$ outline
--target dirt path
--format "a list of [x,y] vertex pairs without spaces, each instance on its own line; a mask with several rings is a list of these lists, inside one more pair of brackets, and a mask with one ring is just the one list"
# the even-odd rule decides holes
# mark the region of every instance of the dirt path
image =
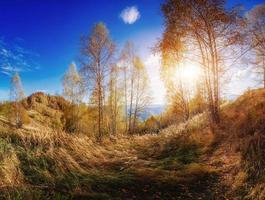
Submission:
[[210,153],[203,155],[202,160],[202,162],[209,166],[209,167],[217,172],[218,176],[218,180],[216,183],[212,183],[211,187],[214,194],[214,199],[219,200],[225,199],[226,200],[234,199],[231,192],[233,189],[233,182],[235,181],[235,177],[239,168],[240,164],[240,157],[239,153],[235,153],[230,146],[226,142],[222,142],[222,143],[217,145]]

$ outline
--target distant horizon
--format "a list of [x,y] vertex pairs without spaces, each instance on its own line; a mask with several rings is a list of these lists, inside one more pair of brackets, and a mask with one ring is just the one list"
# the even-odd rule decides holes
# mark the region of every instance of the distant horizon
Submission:
[[[249,88],[251,87],[249,87],[244,90],[241,94],[231,94],[228,96],[224,96],[228,99],[227,100],[233,101],[237,99],[237,98],[245,93],[249,90],[253,90],[260,89],[260,87],[256,86],[256,87]],[[63,92],[58,93],[56,92],[52,94],[53,93],[48,93],[44,91],[36,91],[28,95],[25,95],[25,99],[26,98],[37,93],[42,93],[46,95],[53,96],[60,96],[64,98],[66,97],[61,93]],[[149,106],[167,106],[168,102],[163,102],[165,103],[151,103],[147,105]],[[10,101],[10,97],[8,97],[5,99],[1,99],[1,92],[0,95],[0,103],[3,102]],[[89,104],[88,101],[89,100],[83,100],[82,103]]]

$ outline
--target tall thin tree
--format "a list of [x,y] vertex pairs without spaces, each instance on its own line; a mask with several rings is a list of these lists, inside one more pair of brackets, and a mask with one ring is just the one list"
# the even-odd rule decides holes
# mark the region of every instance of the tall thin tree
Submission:
[[125,106],[124,110],[125,114],[125,131],[126,133],[131,131],[132,123],[133,109],[133,105],[134,85],[134,64],[133,64],[135,57],[135,50],[132,42],[126,42],[121,53],[121,66],[123,70],[124,90],[124,102]]
[[114,44],[110,38],[108,29],[106,27],[103,23],[97,23],[93,28],[90,34],[86,36],[81,37],[81,42],[80,59],[82,67],[81,71],[82,71],[87,83],[87,87],[91,93],[93,91],[94,98],[97,109],[97,114],[98,140],[101,141],[103,135],[104,123],[104,116],[105,94],[105,89],[107,82],[107,75],[109,74],[111,66],[111,60],[113,56],[114,50]]
[[263,83],[263,87],[265,88],[265,4],[260,4],[262,5],[258,5],[248,12],[247,16],[250,35],[250,45],[253,49],[255,54],[255,60],[254,64],[255,70],[261,78]]
[[73,62],[72,62],[69,67],[63,78],[63,93],[66,98],[73,104],[78,104],[82,101],[84,94],[84,89],[82,77],[79,74],[77,70],[76,64]]
[[133,116],[131,132],[135,132],[134,131],[137,127],[137,121],[142,113],[143,112],[145,111],[146,107],[150,102],[150,96],[148,84],[148,78],[146,70],[144,65],[140,57],[136,56],[134,60],[134,67],[135,75],[134,73],[135,83],[135,95],[134,99],[135,99],[133,104],[134,106]]
[[79,105],[84,97],[85,90],[84,87],[83,81],[77,70],[76,66],[75,62],[71,63],[68,70],[65,74],[62,81],[63,85],[63,93],[66,98],[71,102],[71,105],[67,113],[69,114],[70,112],[70,116],[66,116],[67,120],[66,129],[71,132],[74,132],[78,130],[79,115],[78,108]]
[[214,123],[220,123],[220,92],[221,80],[225,64],[225,57],[233,55],[235,57],[237,53],[230,53],[234,50],[240,50],[240,48],[231,48],[240,45],[242,38],[240,32],[241,19],[236,10],[227,10],[225,7],[225,1],[221,0],[167,0],[165,4],[163,4],[162,9],[165,21],[165,31],[159,46],[165,66],[170,65],[174,65],[178,62],[182,62],[185,59],[189,58],[198,61],[204,72],[205,87],[207,92],[208,107],[211,121]]
[[[18,73],[17,73],[12,77],[11,82],[10,97],[13,104],[14,105],[12,109],[11,110],[11,116],[15,116],[14,117],[14,121],[17,128],[19,128],[23,125],[23,121],[22,116],[24,111],[21,103],[22,99],[26,96],[25,95],[21,81],[21,79]],[[12,120],[13,117],[11,117]]]

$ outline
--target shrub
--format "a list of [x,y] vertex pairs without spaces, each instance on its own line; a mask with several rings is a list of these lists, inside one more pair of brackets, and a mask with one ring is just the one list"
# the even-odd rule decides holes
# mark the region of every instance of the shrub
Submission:
[[80,116],[79,107],[76,105],[70,105],[66,107],[63,112],[63,119],[62,119],[64,122],[64,130],[69,133],[74,133],[79,131]]
[[0,115],[7,116],[10,111],[11,104],[8,102],[4,102],[0,104]]
[[159,122],[154,116],[150,116],[145,122],[145,127],[147,130],[148,131],[154,132],[158,132],[160,127],[160,123]]
[[21,103],[15,103],[10,105],[8,114],[7,115],[10,122],[12,124],[14,123],[16,127],[16,128],[20,128],[25,124],[29,124],[30,122],[30,118],[26,110],[22,105]]

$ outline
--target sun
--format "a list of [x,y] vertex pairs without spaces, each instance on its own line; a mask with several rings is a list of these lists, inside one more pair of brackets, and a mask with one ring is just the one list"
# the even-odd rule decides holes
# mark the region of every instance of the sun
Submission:
[[[159,55],[154,55],[152,54],[146,58],[145,62],[146,68],[147,66],[148,77],[150,81],[150,89],[152,97],[152,101],[156,104],[164,104],[166,101],[166,88],[165,84],[161,78],[161,71],[160,73],[161,65],[161,56]],[[182,62],[173,68],[170,68],[170,72],[167,74],[169,75],[166,79],[171,80],[177,85],[179,80],[181,79],[183,83],[184,83],[187,90],[191,91],[195,90],[195,87],[198,82],[201,78],[202,76],[202,72],[200,67],[197,63],[193,62],[191,62],[185,61],[187,62]]]
[[199,80],[201,79],[202,73],[201,69],[199,65],[193,62],[183,62],[176,67],[175,72],[175,78],[177,79],[181,79],[183,83],[185,83],[188,87],[192,87],[196,85]]
[[186,63],[188,64],[184,64],[183,68],[182,73],[183,78],[189,81],[195,81],[199,79],[201,75],[201,70],[199,66],[197,64],[193,63]]

